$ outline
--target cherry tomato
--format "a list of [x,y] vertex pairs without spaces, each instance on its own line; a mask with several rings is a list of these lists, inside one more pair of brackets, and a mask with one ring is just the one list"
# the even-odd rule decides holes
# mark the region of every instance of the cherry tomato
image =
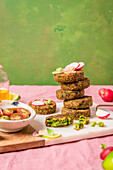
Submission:
[[17,112],[22,114],[27,118],[29,118],[31,113],[26,109],[22,108],[18,108],[17,111]]
[[25,115],[24,115],[21,113],[15,113],[10,116],[10,120],[21,120],[26,119]]
[[13,114],[13,110],[9,108],[5,109],[3,109],[3,115],[10,116]]

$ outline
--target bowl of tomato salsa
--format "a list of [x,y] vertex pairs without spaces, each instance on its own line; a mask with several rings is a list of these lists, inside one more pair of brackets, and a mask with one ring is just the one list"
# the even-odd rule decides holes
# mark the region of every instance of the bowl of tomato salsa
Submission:
[[0,104],[0,131],[7,132],[16,132],[21,130],[25,127],[33,120],[36,115],[36,113],[31,107],[24,103],[16,101],[9,100],[7,101],[1,101]]

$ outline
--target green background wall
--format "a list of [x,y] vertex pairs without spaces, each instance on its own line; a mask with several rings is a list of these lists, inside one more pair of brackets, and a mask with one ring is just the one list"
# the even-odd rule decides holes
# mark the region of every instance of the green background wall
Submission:
[[90,78],[92,84],[113,84],[113,0],[105,1],[107,0],[0,0],[0,64],[4,65],[4,70],[9,74],[10,84],[32,84],[36,85],[51,84],[59,84],[54,81],[53,76],[51,73],[53,71],[59,66],[64,67],[68,64],[75,61],[81,61],[85,62],[84,72],[85,70],[85,76]]

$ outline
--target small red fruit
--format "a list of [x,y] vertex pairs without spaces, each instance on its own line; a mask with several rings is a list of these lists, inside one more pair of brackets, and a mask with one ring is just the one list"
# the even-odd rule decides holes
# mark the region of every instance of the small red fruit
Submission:
[[98,91],[98,92],[102,99],[107,102],[112,102],[113,100],[113,91],[110,89],[105,89],[103,88]]
[[104,88],[100,88],[102,89],[99,89],[98,93],[100,96],[104,93],[106,89]]
[[104,146],[103,150],[100,154],[100,158],[103,160],[106,158],[109,153],[113,151],[113,147],[111,146],[112,147],[108,147],[105,145],[101,144],[102,148]]

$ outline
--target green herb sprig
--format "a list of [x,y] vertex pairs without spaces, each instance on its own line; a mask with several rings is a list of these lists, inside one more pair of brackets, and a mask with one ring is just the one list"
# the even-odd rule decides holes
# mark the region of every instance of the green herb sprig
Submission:
[[53,135],[54,133],[55,132],[51,129],[47,128],[47,132],[49,135]]
[[62,73],[62,67],[58,67],[55,71],[52,72],[52,74],[57,74]]
[[47,105],[51,105],[52,103],[51,104],[51,99],[49,97],[48,101],[44,101],[45,104]]

